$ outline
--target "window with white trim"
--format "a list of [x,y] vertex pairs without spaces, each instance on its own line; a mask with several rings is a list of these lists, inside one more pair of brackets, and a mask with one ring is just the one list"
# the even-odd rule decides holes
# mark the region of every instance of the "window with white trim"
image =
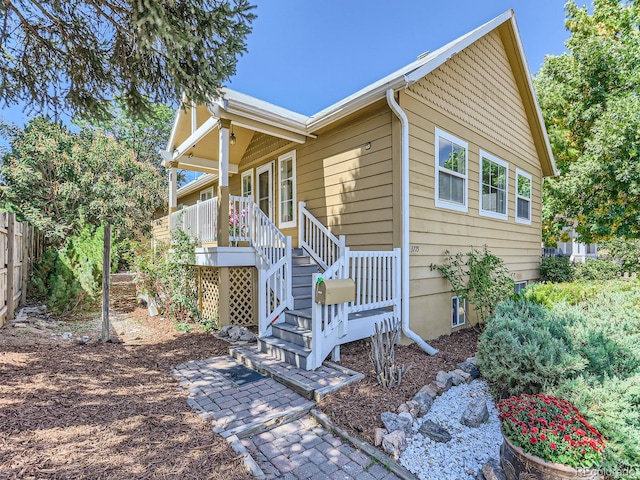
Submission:
[[241,193],[243,197],[253,196],[253,169],[251,169],[242,173],[241,180]]
[[506,220],[508,219],[508,163],[488,153],[480,150],[480,182],[479,215]]
[[294,151],[283,155],[278,158],[278,181],[279,207],[278,211],[279,223],[279,228],[288,228],[296,226],[296,152]]
[[455,296],[451,298],[452,318],[452,328],[454,328],[463,325],[466,321],[466,300]]
[[463,212],[468,212],[468,143],[461,140],[441,130],[436,128],[435,133],[435,206]]
[[213,198],[213,187],[210,187],[206,189],[201,191],[199,196],[200,201],[205,201],[210,199]]
[[527,281],[519,281],[521,282],[516,282],[514,286],[515,292],[517,294],[526,289],[527,285]]
[[516,211],[515,220],[519,223],[531,224],[532,187],[532,175],[529,174],[519,169],[516,169],[516,184],[515,195]]

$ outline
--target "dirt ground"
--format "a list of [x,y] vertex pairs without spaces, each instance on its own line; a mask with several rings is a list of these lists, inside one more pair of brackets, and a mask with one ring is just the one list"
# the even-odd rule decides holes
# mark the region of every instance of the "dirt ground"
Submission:
[[[115,283],[112,288],[111,307],[112,331],[122,343],[98,343],[101,327],[99,314],[78,314],[55,319],[44,314],[29,319],[23,328],[8,326],[0,330],[0,479],[250,479],[236,455],[221,438],[214,435],[209,424],[193,412],[186,403],[187,392],[180,390],[170,373],[170,367],[186,361],[227,354],[228,344],[208,333],[193,331],[186,333],[177,331],[171,323],[159,317],[149,317],[146,310],[136,304],[134,286],[130,283]],[[397,347],[396,360],[411,367],[399,387],[389,390],[378,386],[369,358],[369,345],[363,340],[342,347],[341,364],[366,374],[366,379],[325,398],[319,406],[340,426],[369,442],[373,441],[374,427],[381,426],[380,413],[395,409],[436,377],[437,371],[455,368],[455,364],[474,354],[478,333],[468,330],[430,342],[441,353],[431,357],[415,346]]]

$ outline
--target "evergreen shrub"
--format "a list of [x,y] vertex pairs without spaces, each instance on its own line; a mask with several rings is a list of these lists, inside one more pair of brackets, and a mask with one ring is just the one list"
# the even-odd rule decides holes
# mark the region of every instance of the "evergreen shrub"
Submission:
[[585,367],[585,361],[574,351],[572,338],[567,323],[569,322],[545,307],[523,299],[505,301],[498,305],[493,316],[488,321],[479,341],[477,357],[479,366],[485,378],[489,380],[495,393],[499,398],[526,393],[538,393],[543,392],[573,377]]

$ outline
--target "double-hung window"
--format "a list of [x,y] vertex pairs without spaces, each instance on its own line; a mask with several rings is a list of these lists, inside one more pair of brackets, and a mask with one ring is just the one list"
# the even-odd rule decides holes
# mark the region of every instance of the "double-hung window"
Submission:
[[516,169],[516,187],[515,191],[516,213],[515,219],[517,223],[531,224],[532,185],[532,176],[529,174],[519,169]]
[[480,196],[479,215],[506,220],[508,217],[508,164],[502,160],[492,155],[481,150],[480,153]]
[[279,175],[278,179],[279,187],[279,228],[288,228],[296,226],[296,152],[294,151],[278,157],[278,171]]
[[435,128],[435,205],[441,207],[462,212],[468,212],[468,144],[444,131]]
[[211,187],[201,191],[199,197],[200,197],[200,201],[204,201],[209,200],[214,197],[213,196],[213,187]]

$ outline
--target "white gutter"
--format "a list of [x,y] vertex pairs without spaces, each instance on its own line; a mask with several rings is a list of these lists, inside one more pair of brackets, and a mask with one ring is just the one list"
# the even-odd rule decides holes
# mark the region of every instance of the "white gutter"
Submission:
[[387,102],[391,109],[401,122],[401,191],[402,195],[401,199],[402,207],[402,243],[401,256],[402,272],[401,279],[402,301],[401,310],[402,322],[401,320],[402,331],[404,335],[415,342],[421,348],[430,355],[434,355],[439,352],[427,343],[418,335],[410,329],[409,322],[409,314],[410,290],[409,279],[410,273],[409,250],[409,214],[410,210],[409,201],[409,123],[406,115],[394,98],[394,90],[390,87],[386,92],[386,96]]

